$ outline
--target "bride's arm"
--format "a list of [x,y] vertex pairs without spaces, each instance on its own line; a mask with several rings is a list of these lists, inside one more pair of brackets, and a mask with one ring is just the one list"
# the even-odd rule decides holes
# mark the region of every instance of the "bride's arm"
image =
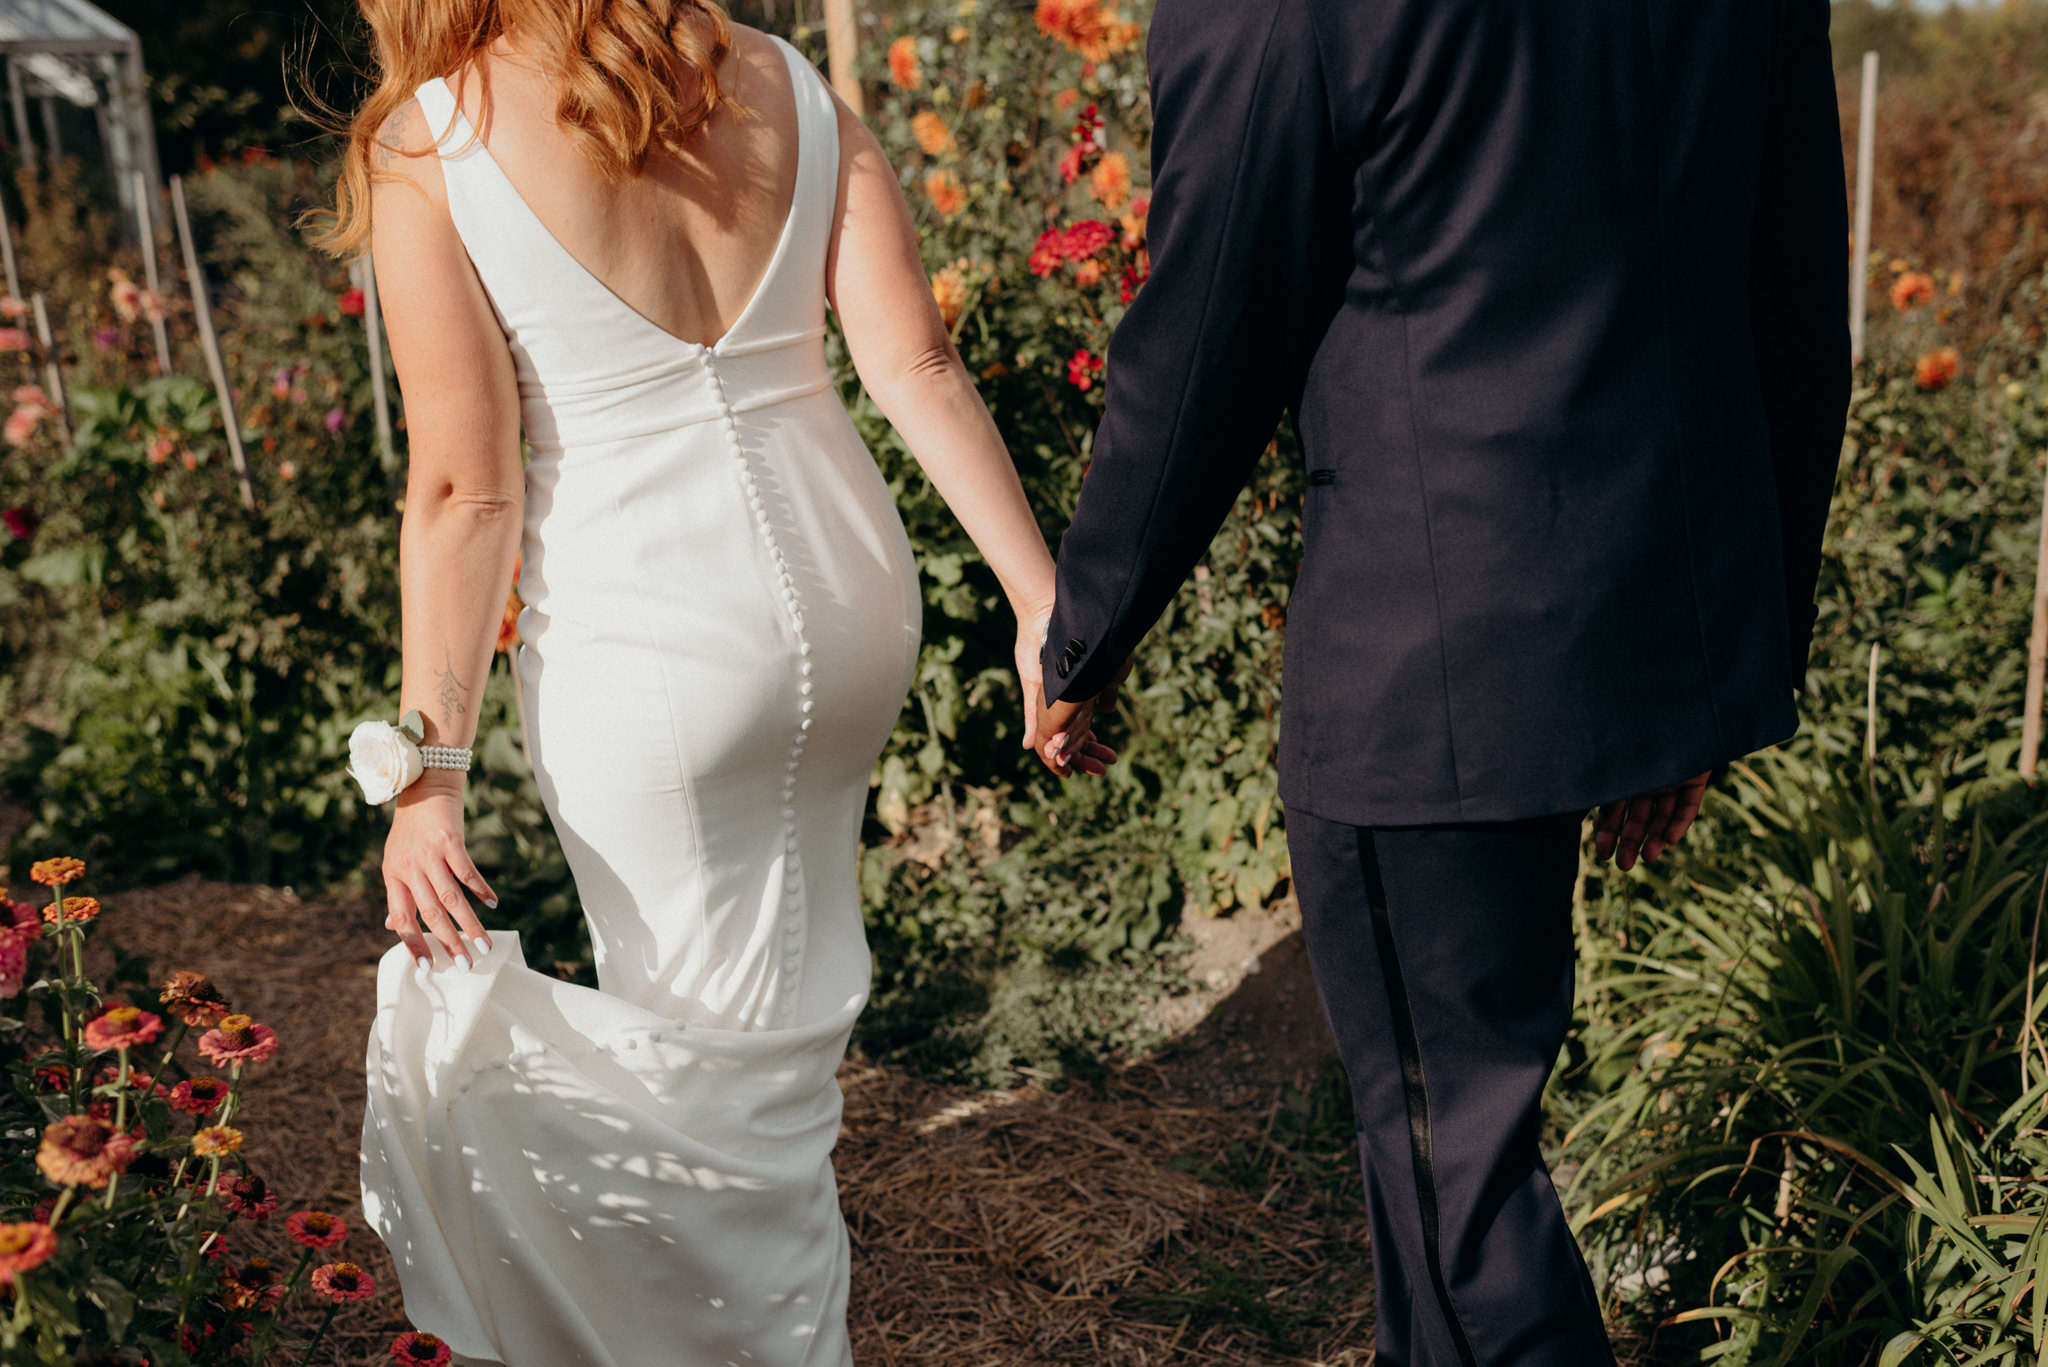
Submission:
[[[402,629],[401,710],[418,709],[430,743],[470,746],[519,545],[524,503],[516,379],[506,342],[449,215],[445,187],[437,157],[383,154],[372,193],[372,243],[391,352],[405,397],[409,468],[400,538]],[[462,889],[495,906],[496,898],[464,849],[463,773],[430,768],[399,796],[382,868],[389,906],[388,923],[418,960],[429,958],[421,923],[465,969],[471,961],[467,941],[486,951],[489,942]],[[415,103],[396,113],[383,130],[386,142],[407,151],[430,147],[425,117]]]
[[1039,640],[1053,604],[1054,566],[1005,444],[950,339],[923,268],[915,227],[891,165],[870,131],[836,99],[841,149],[838,202],[827,265],[827,288],[860,380],[996,574],[1019,624],[1018,666],[1027,708],[1025,747],[1037,744],[1048,766],[1064,777],[1078,769],[1099,774],[1114,754],[1091,739],[1084,714],[1066,737],[1034,737],[1043,694],[1038,661]]

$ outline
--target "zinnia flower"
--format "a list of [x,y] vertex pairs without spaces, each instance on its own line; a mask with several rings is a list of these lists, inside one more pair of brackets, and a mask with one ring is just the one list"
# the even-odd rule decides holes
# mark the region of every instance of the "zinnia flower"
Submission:
[[278,1047],[278,1037],[270,1027],[256,1022],[244,1013],[222,1017],[217,1027],[203,1035],[199,1043],[199,1051],[217,1068],[241,1062],[261,1062],[272,1056]]
[[1091,190],[1094,197],[1108,209],[1114,211],[1124,206],[1129,198],[1132,182],[1131,169],[1127,158],[1122,153],[1112,152],[1104,155],[1091,174]]
[[29,334],[25,330],[15,327],[0,327],[0,351],[15,352],[29,352],[33,344]]
[[27,539],[32,536],[39,525],[39,519],[29,508],[15,506],[0,510],[0,522],[4,522],[9,533],[17,539]]
[[277,1283],[275,1270],[266,1257],[254,1256],[238,1268],[230,1266],[221,1273],[220,1281],[222,1301],[228,1309],[266,1311],[274,1307],[282,1297],[283,1287]]
[[1125,21],[1116,12],[1104,10],[1100,0],[1038,0],[1035,15],[1041,33],[1057,40],[1080,54],[1089,62],[1101,62],[1133,46],[1141,36],[1137,23]]
[[1905,312],[1917,304],[1932,302],[1934,293],[1934,282],[1932,276],[1922,272],[1906,271],[1895,279],[1890,292],[1891,301],[1896,310]]
[[338,1303],[368,1299],[374,1294],[375,1284],[373,1278],[354,1263],[344,1262],[322,1266],[312,1273],[311,1282],[315,1291]]
[[502,653],[509,653],[519,642],[517,619],[524,605],[515,587],[509,594],[499,627],[495,649]]
[[1078,349],[1068,363],[1068,379],[1076,388],[1085,392],[1094,386],[1094,377],[1103,371],[1104,361],[1085,349]]
[[1923,391],[1937,391],[1944,388],[1957,377],[1960,366],[1960,355],[1954,347],[1941,347],[1919,358],[1915,373],[1917,383]]
[[393,1342],[390,1355],[394,1360],[410,1367],[446,1367],[451,1355],[448,1346],[432,1334],[409,1332],[397,1335]]
[[260,1176],[250,1174],[237,1177],[223,1177],[216,1187],[216,1193],[230,1214],[240,1215],[253,1221],[261,1221],[274,1212],[278,1204],[277,1195]]
[[341,314],[348,317],[362,317],[366,309],[366,298],[363,289],[351,286],[339,295],[337,300]]
[[175,435],[167,428],[159,428],[156,434],[146,446],[146,458],[150,464],[163,464],[178,450]]
[[181,969],[173,974],[160,993],[160,1001],[170,1013],[179,1017],[189,1028],[206,1028],[218,1024],[230,1011],[230,1004],[204,974]]
[[959,179],[950,172],[939,172],[926,177],[925,190],[934,207],[941,215],[950,216],[963,207],[966,201],[966,192]]
[[944,324],[949,330],[957,324],[966,307],[969,291],[964,262],[957,262],[938,271],[932,279],[932,291]]
[[83,861],[70,857],[57,857],[38,861],[31,866],[30,875],[32,881],[45,886],[58,886],[69,883],[82,875],[85,869]]
[[308,1248],[323,1250],[337,1246],[345,1240],[348,1230],[346,1222],[323,1211],[304,1211],[288,1217],[286,1227],[292,1238]]
[[26,316],[30,310],[30,306],[24,301],[12,295],[0,296],[0,317],[18,319]]
[[923,111],[913,117],[910,126],[914,138],[926,155],[936,157],[946,151],[951,144],[951,134],[942,118],[930,111]]
[[56,1252],[57,1238],[56,1231],[44,1222],[27,1221],[0,1224],[0,1287],[12,1287],[18,1274],[29,1271],[47,1261]]
[[11,933],[0,936],[0,1000],[18,996],[25,983],[27,972],[27,940],[17,935]]
[[237,1151],[242,1147],[244,1136],[240,1130],[230,1126],[213,1126],[196,1131],[192,1138],[191,1145],[192,1154],[199,1157],[220,1157]]
[[120,267],[109,268],[108,277],[111,283],[109,294],[110,302],[123,322],[132,322],[141,316],[143,309],[142,291]]
[[53,925],[73,922],[84,923],[96,918],[102,908],[96,898],[88,897],[65,897],[58,903],[44,906],[43,919]]
[[161,1035],[163,1028],[162,1019],[151,1013],[126,1004],[114,1004],[86,1024],[83,1031],[83,1043],[91,1049],[108,1051],[135,1047],[151,1042]]
[[887,62],[892,82],[901,89],[914,90],[922,86],[922,71],[915,38],[906,34],[895,40],[888,49]]
[[341,408],[334,408],[325,415],[323,422],[326,430],[332,433],[338,433],[347,425],[348,419],[347,412]]
[[294,461],[287,460],[280,463],[278,470],[278,474],[281,479],[288,482],[295,478],[297,471]]
[[171,1089],[168,1101],[174,1109],[197,1116],[208,1115],[218,1107],[230,1093],[229,1084],[215,1077],[200,1077],[179,1082]]
[[133,1161],[136,1141],[131,1134],[117,1132],[109,1125],[92,1117],[75,1115],[58,1119],[45,1129],[36,1157],[38,1167],[50,1181],[59,1186],[82,1185],[102,1188],[113,1175],[126,1170]]

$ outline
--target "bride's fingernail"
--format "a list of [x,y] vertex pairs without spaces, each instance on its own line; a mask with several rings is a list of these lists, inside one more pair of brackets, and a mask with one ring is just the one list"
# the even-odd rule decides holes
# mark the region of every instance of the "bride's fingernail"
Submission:
[[423,956],[417,956],[416,961],[419,968],[423,971],[430,971],[432,966],[430,958]]
[[472,961],[465,955],[455,955],[455,964],[465,973],[471,971],[472,967]]
[[491,951],[491,945],[483,936],[473,937],[472,942],[478,952],[479,957],[487,957]]
[[484,904],[491,909],[496,909],[499,904],[497,898],[493,896],[486,899]]

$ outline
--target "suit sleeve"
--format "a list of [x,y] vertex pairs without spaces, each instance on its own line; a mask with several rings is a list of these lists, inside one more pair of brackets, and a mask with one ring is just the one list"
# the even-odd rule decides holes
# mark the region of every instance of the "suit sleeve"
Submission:
[[1051,698],[1086,698],[1100,691],[1156,620],[1218,531],[1287,406],[1297,402],[1317,343],[1341,300],[1348,257],[1350,190],[1332,155],[1332,122],[1307,0],[1158,0],[1148,47],[1154,118],[1149,239],[1153,270],[1109,344],[1106,371],[1106,408],[1074,519],[1060,546],[1056,604],[1047,636],[1044,674]]
[[1768,423],[1780,519],[1792,678],[1802,686],[1816,617],[1815,597],[1823,539],[1844,434],[1851,379],[1850,340],[1847,327],[1849,272],[1847,191],[1829,27],[1829,0],[1786,0],[1752,239],[1750,289],[1755,346]]

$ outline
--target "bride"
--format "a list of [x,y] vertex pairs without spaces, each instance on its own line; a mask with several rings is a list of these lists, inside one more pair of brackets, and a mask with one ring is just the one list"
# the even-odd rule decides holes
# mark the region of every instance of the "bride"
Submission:
[[[854,863],[869,774],[906,697],[919,642],[920,596],[911,549],[885,484],[838,400],[823,347],[829,305],[861,379],[981,550],[1009,596],[1031,745],[1054,567],[1001,440],[940,322],[896,177],[874,139],[787,43],[730,22],[711,0],[363,0],[382,80],[353,120],[330,249],[373,249],[407,413],[411,460],[401,539],[403,693],[429,766],[400,791],[382,869],[396,944],[380,966],[362,1152],[364,1210],[396,1259],[409,1317],[466,1362],[524,1367],[835,1367],[846,1362],[847,1242],[829,1159],[842,1105],[834,1075],[870,982]],[[529,971],[513,933],[487,931],[468,901],[498,902],[463,848],[463,777],[515,553],[522,599],[517,664],[531,759],[590,921],[599,991]],[[1099,772],[1113,759],[1083,718],[1040,749],[1055,773]]]

